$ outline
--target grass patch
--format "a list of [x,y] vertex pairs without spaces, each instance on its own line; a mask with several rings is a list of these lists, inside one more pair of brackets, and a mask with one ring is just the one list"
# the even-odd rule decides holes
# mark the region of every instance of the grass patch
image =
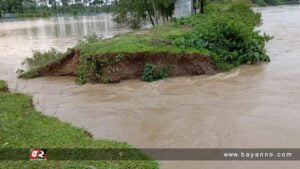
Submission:
[[207,53],[207,50],[201,50],[193,48],[188,48],[182,49],[175,46],[171,42],[169,37],[180,36],[186,32],[190,30],[188,26],[181,26],[175,23],[170,22],[153,28],[149,30],[143,30],[129,33],[122,35],[117,36],[113,38],[105,40],[95,41],[92,37],[92,40],[88,38],[77,45],[76,48],[80,48],[83,56],[97,56],[102,54],[121,53],[138,53],[147,52],[158,53],[162,52],[179,53]]
[[[33,148],[37,147],[44,148],[131,148],[133,147],[125,143],[107,140],[92,140],[88,134],[84,130],[73,127],[70,124],[64,123],[53,117],[45,116],[33,109],[32,106],[31,97],[21,94],[8,93],[0,92],[0,150],[6,148]],[[18,161],[0,161],[0,168],[70,168],[74,169],[76,168],[80,169],[87,168],[98,168],[102,169],[106,168],[115,169],[157,169],[159,165],[155,162],[150,160],[140,161],[79,161],[48,161],[44,162]],[[138,150],[136,149],[129,155],[136,156],[146,156]]]

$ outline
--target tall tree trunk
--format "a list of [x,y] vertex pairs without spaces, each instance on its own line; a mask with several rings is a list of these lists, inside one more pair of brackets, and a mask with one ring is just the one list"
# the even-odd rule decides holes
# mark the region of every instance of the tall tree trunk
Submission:
[[147,0],[144,0],[144,3],[147,9],[147,11],[150,21],[153,26],[155,26],[155,23],[152,17],[152,15],[148,5]]
[[155,0],[151,0],[152,2],[153,10],[154,12],[155,24],[158,25],[158,19],[159,19],[156,7]]
[[199,0],[200,2],[200,13],[203,14],[204,12],[204,0]]

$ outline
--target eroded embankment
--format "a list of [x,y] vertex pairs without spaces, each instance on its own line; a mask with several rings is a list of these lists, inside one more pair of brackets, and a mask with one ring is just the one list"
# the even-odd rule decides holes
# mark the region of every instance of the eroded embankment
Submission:
[[38,73],[40,77],[41,76],[75,76],[77,68],[80,62],[80,50],[72,50],[72,51],[68,53],[60,60],[54,63],[50,64],[45,67],[40,69]]
[[73,76],[81,74],[88,82],[112,83],[119,82],[123,80],[134,79],[140,78],[146,64],[151,64],[155,66],[155,71],[158,71],[164,67],[169,66],[168,77],[201,75],[208,74],[213,74],[218,71],[216,66],[210,57],[195,53],[165,53],[167,52],[154,53],[148,52],[136,53],[102,54],[98,56],[82,57],[80,55],[80,50],[74,50],[58,62],[51,64],[40,70],[39,76],[64,76],[69,75]]

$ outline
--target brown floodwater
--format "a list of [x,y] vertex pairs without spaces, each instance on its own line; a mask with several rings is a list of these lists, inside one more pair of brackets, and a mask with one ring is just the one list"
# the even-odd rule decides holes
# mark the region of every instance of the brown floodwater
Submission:
[[[276,37],[267,44],[267,51],[273,61],[267,64],[242,66],[228,73],[222,73],[212,76],[182,77],[172,78],[152,83],[146,83],[139,80],[132,80],[110,85],[96,84],[89,84],[82,86],[76,86],[74,77],[46,77],[29,80],[18,80],[15,73],[24,58],[32,55],[32,50],[45,50],[53,47],[63,50],[75,44],[77,40],[88,34],[94,33],[107,37],[128,31],[110,22],[110,16],[106,15],[74,18],[58,18],[12,21],[0,21],[0,79],[8,80],[11,89],[32,95],[37,109],[48,115],[57,117],[61,120],[85,129],[92,133],[95,139],[108,139],[125,141],[138,147],[149,148],[295,148],[300,147],[300,29],[300,6],[279,6],[256,9],[262,12],[263,24],[260,29]],[[199,168],[203,169],[224,168],[232,169],[237,168],[279,168],[291,168],[296,169],[300,168],[300,162],[180,162],[161,162],[162,168]]]

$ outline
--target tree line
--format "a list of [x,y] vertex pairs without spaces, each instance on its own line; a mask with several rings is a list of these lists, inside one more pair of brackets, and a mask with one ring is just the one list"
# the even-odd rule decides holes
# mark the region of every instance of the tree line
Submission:
[[109,5],[106,4],[107,0],[95,0],[91,2],[87,0],[84,0],[82,4],[80,0],[76,0],[74,4],[70,3],[73,1],[69,0],[61,0],[60,3],[55,0],[40,0],[38,4],[36,0],[0,0],[0,13],[0,17],[2,16],[1,14],[8,13],[13,13],[17,15],[17,16],[30,17],[43,17],[50,16],[58,14],[71,14],[76,15],[82,13],[95,13],[100,12],[107,11]]
[[[113,10],[115,16],[114,20],[118,23],[124,23],[135,29],[141,27],[141,25],[145,22],[150,22],[153,26],[157,25],[161,22],[172,20],[171,19],[174,13],[176,0],[117,0]],[[193,8],[195,13],[199,12],[200,13],[204,13],[204,10],[205,0],[193,0]]]
[[[154,26],[159,24],[160,22],[169,21],[172,17],[174,13],[176,0],[115,0],[116,4],[114,6],[113,10],[115,18],[113,19],[118,23],[124,23],[128,25],[134,29],[140,28],[144,23],[150,23]],[[222,4],[223,3],[230,2],[230,0],[193,0],[193,9],[194,13],[201,13],[201,14],[205,13],[205,5],[213,2]],[[248,3],[252,3],[261,6],[275,5],[288,4],[294,4],[299,2],[299,0],[249,0]]]

